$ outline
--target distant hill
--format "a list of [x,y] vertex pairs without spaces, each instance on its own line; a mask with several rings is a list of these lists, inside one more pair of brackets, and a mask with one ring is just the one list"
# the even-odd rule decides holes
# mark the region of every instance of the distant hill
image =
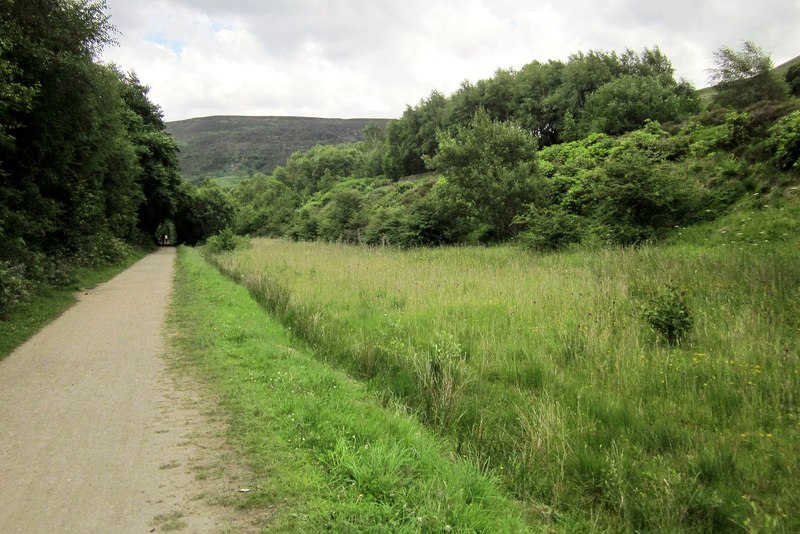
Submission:
[[361,139],[363,129],[371,124],[383,129],[389,119],[337,119],[298,117],[211,116],[166,123],[167,130],[173,135],[181,149],[180,162],[183,175],[192,182],[208,178],[220,179],[223,184],[235,183],[237,178],[257,172],[269,174],[279,165],[283,165],[292,153],[299,150],[307,150],[318,144],[326,145],[353,142]]
[[798,56],[785,62],[779,65],[772,70],[782,77],[786,77],[785,76],[790,67],[796,64],[800,63],[800,56]]

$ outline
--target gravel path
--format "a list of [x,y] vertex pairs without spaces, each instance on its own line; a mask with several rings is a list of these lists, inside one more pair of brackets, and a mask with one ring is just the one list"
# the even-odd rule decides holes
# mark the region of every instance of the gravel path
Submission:
[[142,533],[178,529],[188,532],[214,532],[222,530],[222,510],[206,504],[206,495],[196,474],[209,451],[219,447],[220,432],[191,391],[176,385],[165,364],[164,322],[171,291],[175,257],[174,248],[161,248],[106,284],[82,294],[78,303],[0,363],[0,532],[51,533]]

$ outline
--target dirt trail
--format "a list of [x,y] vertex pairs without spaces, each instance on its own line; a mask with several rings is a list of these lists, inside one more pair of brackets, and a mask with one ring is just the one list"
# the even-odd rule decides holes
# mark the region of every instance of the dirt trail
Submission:
[[82,294],[78,303],[0,363],[0,532],[51,533],[147,533],[179,528],[186,532],[216,532],[228,527],[222,509],[207,504],[195,472],[204,455],[219,447],[219,428],[210,422],[191,391],[177,387],[167,371],[163,328],[170,295],[175,256],[174,248],[161,248],[106,284]]

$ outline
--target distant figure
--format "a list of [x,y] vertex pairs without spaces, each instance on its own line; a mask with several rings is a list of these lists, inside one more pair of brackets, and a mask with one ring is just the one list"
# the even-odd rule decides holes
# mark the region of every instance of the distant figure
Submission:
[[166,245],[168,244],[169,240],[168,234],[163,234],[162,239],[161,238],[162,245]]

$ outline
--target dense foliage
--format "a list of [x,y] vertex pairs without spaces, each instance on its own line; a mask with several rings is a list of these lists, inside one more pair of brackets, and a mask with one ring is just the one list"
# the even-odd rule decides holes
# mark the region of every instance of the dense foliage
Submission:
[[254,175],[232,191],[237,207],[233,227],[242,234],[406,246],[516,240],[535,250],[556,250],[574,243],[631,245],[662,238],[676,228],[718,217],[746,193],[759,194],[764,187],[791,183],[798,162],[797,101],[789,98],[785,83],[769,71],[771,59],[749,41],[740,53],[724,47],[716,53],[713,74],[718,84],[704,111],[692,86],[674,79],[671,63],[658,49],[622,53],[591,52],[575,54],[566,62],[532,63],[517,71],[499,70],[493,78],[465,84],[450,97],[435,92],[388,125],[384,132],[371,127],[361,143],[319,147],[294,154],[270,176]]
[[0,204],[0,315],[16,302],[37,282],[62,282],[69,278],[70,265],[92,265],[114,261],[122,256],[132,243],[154,242],[157,229],[168,219],[175,219],[175,227],[189,228],[183,220],[195,209],[196,195],[181,179],[178,169],[176,142],[166,133],[160,109],[147,98],[148,90],[133,73],[126,73],[116,66],[100,64],[96,58],[102,47],[111,43],[114,30],[109,21],[104,2],[91,0],[4,0],[0,2]]

